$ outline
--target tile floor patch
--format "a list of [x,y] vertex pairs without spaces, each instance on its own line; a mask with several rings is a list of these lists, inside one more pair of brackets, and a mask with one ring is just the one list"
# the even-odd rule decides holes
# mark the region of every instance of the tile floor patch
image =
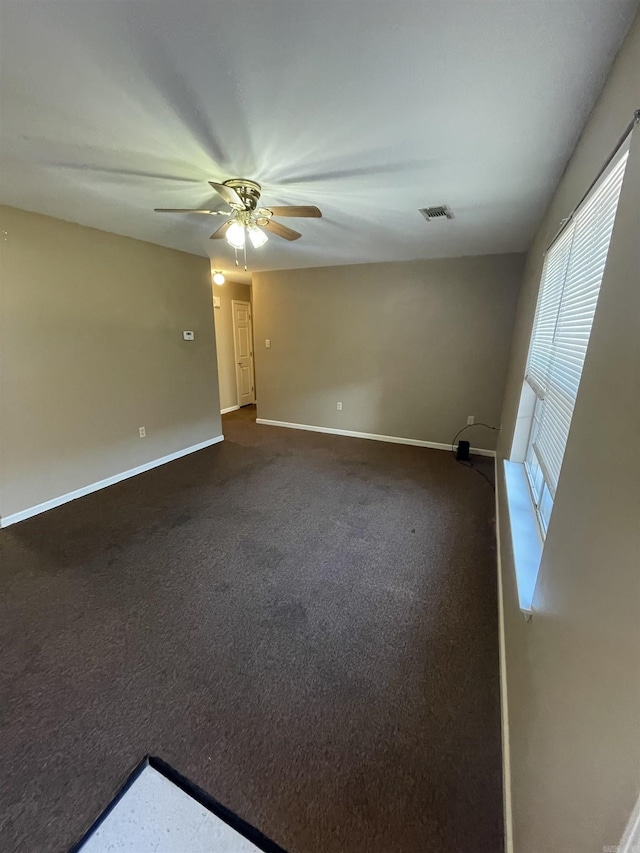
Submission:
[[83,853],[191,853],[260,853],[258,848],[152,767],[146,766],[103,821],[81,847]]

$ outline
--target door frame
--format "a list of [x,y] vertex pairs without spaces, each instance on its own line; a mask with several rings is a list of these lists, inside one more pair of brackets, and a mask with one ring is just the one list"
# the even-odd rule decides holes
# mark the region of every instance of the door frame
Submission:
[[251,375],[253,395],[253,401],[243,405],[248,405],[255,404],[256,400],[255,387],[255,370],[254,351],[253,328],[252,305],[250,301],[233,299],[231,300],[232,314],[232,324],[234,355],[234,362],[236,382],[236,396],[238,408],[240,405],[240,385],[238,369],[239,364],[237,350],[236,323],[236,305],[246,305],[248,310],[249,324],[249,335],[251,370]]

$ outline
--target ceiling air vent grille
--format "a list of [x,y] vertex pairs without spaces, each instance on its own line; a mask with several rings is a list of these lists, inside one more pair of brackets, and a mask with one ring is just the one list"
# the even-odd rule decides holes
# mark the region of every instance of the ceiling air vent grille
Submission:
[[420,209],[419,211],[427,221],[433,221],[445,219],[453,219],[453,214],[449,208],[445,205],[435,206]]

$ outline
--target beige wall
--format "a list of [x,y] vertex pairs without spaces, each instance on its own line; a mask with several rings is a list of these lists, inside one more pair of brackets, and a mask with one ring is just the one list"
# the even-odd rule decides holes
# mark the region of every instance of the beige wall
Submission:
[[[1,213],[0,267],[1,305],[0,514],[4,517],[221,434],[208,259],[3,206]],[[181,339],[183,329],[195,330],[195,341],[189,344]],[[146,426],[147,438],[138,438],[138,426]]]
[[[253,274],[256,374],[259,391],[258,414],[260,418],[445,443],[450,442],[472,413],[477,420],[498,425],[523,257],[517,254],[413,262],[348,266]],[[494,448],[494,434],[479,427],[467,432],[475,447]],[[337,401],[343,402],[343,411],[336,410]],[[265,339],[271,339],[271,349],[265,348]]]
[[220,297],[220,307],[214,309],[220,395],[220,404],[222,410],[238,405],[236,375],[236,365],[234,348],[233,329],[232,300],[251,301],[251,286],[227,280],[223,286],[212,285],[214,297]]
[[[499,482],[513,810],[515,853],[600,853],[606,845],[617,845],[640,789],[640,451],[639,441],[640,407],[640,129],[636,129],[620,201],[605,273],[535,595],[533,620],[526,624],[518,610],[503,479]],[[500,459],[509,453],[545,249],[563,217],[570,213],[598,172],[640,103],[640,22],[637,18],[532,245],[521,297],[502,421],[504,428],[499,447]]]

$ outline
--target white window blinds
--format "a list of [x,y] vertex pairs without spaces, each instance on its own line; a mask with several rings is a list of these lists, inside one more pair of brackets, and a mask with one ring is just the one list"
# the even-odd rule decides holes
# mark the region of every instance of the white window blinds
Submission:
[[530,440],[551,495],[555,495],[602,279],[628,154],[628,148],[612,165],[588,196],[548,251],[545,259],[525,377],[541,401],[540,418]]

